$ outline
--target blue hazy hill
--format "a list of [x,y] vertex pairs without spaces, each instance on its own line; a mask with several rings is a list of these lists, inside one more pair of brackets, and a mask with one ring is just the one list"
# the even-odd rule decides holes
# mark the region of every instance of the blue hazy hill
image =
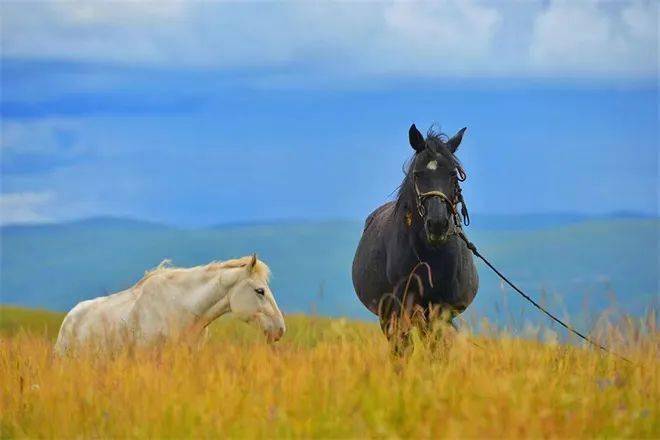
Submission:
[[[278,223],[259,225],[229,225],[197,229],[182,229],[141,221],[112,218],[95,218],[68,223],[27,226],[6,226],[1,229],[0,302],[65,310],[81,300],[123,289],[137,282],[146,270],[157,265],[164,259],[171,259],[175,265],[188,266],[245,255],[255,252],[270,265],[273,272],[272,286],[281,307],[288,312],[316,312],[327,315],[370,316],[354,295],[350,276],[352,258],[361,233],[362,223],[349,221]],[[485,255],[534,297],[543,298],[554,310],[575,316],[586,310],[597,313],[614,302],[625,311],[639,314],[658,296],[658,235],[660,220],[636,215],[623,215],[594,218],[571,214],[548,216],[475,216],[474,225],[467,229],[470,237]],[[523,313],[533,319],[536,314],[500,283],[482,264],[478,264],[481,281],[480,291],[470,313],[496,318],[507,310],[509,315]]]

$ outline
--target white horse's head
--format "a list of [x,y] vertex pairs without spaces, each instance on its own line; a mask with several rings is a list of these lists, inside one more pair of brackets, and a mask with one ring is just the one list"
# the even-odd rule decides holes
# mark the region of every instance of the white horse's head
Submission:
[[232,314],[242,320],[250,322],[256,322],[266,334],[269,341],[273,342],[279,340],[286,330],[283,315],[279,309],[268,283],[270,271],[266,264],[256,258],[256,253],[249,260],[245,268],[245,272],[231,288],[228,294]]

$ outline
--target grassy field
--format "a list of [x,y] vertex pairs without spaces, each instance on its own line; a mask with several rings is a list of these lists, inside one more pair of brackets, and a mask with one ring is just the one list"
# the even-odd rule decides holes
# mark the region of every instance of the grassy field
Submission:
[[392,359],[376,324],[295,315],[287,318],[289,332],[273,347],[264,343],[257,329],[227,319],[213,326],[211,340],[199,349],[171,345],[158,350],[123,353],[108,359],[86,355],[62,359],[52,356],[52,346],[62,314],[0,307],[0,438],[25,437],[334,437],[632,437],[659,438],[660,432],[658,360],[660,336],[655,328],[656,317],[619,327],[604,326],[600,336],[635,363],[629,364],[584,348],[519,339],[494,331],[473,335],[466,332],[453,336],[449,344],[433,351],[421,340],[406,361]]

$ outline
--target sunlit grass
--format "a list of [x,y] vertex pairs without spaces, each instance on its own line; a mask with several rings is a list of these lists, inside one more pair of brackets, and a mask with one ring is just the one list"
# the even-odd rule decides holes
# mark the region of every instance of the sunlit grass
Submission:
[[226,319],[214,326],[209,342],[200,348],[170,345],[161,349],[122,353],[107,359],[83,354],[73,358],[58,359],[52,353],[53,332],[25,311],[27,330],[22,330],[17,318],[9,325],[5,315],[0,319],[0,430],[3,437],[287,437],[565,437],[620,436],[658,438],[660,434],[658,359],[660,339],[653,318],[620,326],[603,326],[600,335],[635,363],[629,364],[586,348],[515,338],[493,331],[487,336],[477,336],[464,332],[451,338],[451,344],[432,350],[419,340],[409,360],[393,360],[377,325],[346,320],[296,316],[287,318],[288,332],[278,344],[267,346],[257,329]]
[[0,336],[5,335],[12,335],[18,332],[28,332],[34,335],[40,335],[46,338],[50,338],[54,340],[57,336],[58,331],[65,314],[39,309],[33,309],[18,307],[0,305]]

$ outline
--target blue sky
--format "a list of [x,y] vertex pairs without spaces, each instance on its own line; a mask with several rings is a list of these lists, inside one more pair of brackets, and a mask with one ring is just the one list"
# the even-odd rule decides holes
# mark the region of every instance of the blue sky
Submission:
[[449,134],[468,126],[459,154],[469,174],[463,190],[473,213],[534,213],[568,211],[595,213],[629,210],[658,214],[658,109],[657,4],[653,2],[538,2],[485,3],[464,1],[432,3],[216,3],[4,2],[2,6],[2,123],[0,212],[2,223],[57,221],[99,215],[127,216],[187,226],[292,219],[361,218],[386,199],[402,179],[401,166],[411,153],[406,137],[410,122],[424,128],[435,122]]

